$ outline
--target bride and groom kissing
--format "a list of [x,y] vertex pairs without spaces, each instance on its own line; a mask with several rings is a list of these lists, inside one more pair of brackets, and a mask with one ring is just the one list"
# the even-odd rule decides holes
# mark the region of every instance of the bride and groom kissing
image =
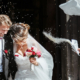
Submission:
[[[53,59],[50,53],[40,44],[30,35],[28,31],[30,28],[31,27],[27,24],[22,23],[18,23],[12,24],[11,20],[10,20],[9,16],[5,15],[1,14],[3,15],[0,15],[0,49],[1,47],[0,52],[0,79],[5,80],[52,80],[53,64]],[[38,52],[39,56],[33,55],[31,54],[37,54]],[[30,69],[35,68],[32,70]]]

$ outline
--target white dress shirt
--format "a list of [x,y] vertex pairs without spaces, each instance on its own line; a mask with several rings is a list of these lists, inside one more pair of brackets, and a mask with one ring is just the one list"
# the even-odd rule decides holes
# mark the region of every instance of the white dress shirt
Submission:
[[[3,50],[3,46],[4,48],[3,43],[3,39],[0,39],[0,72],[3,72],[2,66],[2,62]],[[0,38],[2,38],[1,36]]]

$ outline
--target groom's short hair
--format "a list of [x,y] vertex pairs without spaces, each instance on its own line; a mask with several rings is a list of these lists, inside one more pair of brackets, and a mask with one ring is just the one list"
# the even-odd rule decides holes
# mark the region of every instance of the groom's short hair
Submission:
[[5,24],[10,27],[12,24],[11,20],[10,20],[9,16],[2,14],[0,16],[0,25],[4,25]]

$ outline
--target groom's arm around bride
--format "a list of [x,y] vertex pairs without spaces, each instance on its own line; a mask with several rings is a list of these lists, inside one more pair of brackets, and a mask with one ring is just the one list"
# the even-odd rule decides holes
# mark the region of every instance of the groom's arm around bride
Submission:
[[[12,77],[13,80],[14,78],[17,70],[17,66],[14,59],[13,50],[13,40],[11,38],[9,32],[11,31],[9,31],[7,35],[5,37],[5,50],[10,50],[10,54],[8,56],[8,77]],[[5,65],[5,67],[6,67],[6,66]],[[9,80],[9,79],[8,78],[8,80]]]

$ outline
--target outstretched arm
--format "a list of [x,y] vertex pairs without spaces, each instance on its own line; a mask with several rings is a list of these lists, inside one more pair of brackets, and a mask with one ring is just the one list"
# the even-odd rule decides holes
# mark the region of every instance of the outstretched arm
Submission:
[[79,54],[80,52],[80,48],[78,48]]

